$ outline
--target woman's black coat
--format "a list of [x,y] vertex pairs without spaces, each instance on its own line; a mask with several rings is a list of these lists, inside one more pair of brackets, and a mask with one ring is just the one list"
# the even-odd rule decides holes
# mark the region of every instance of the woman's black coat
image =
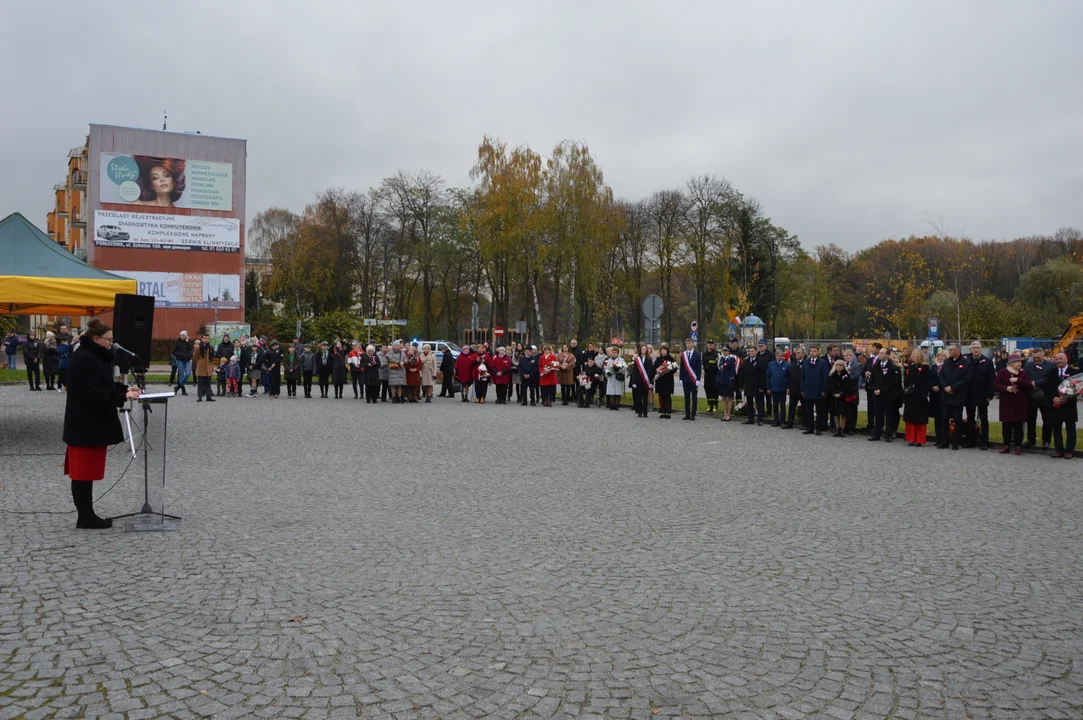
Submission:
[[678,370],[660,375],[656,372],[664,360],[675,362],[675,359],[671,356],[659,356],[655,358],[654,365],[655,370],[654,381],[655,392],[660,395],[672,395],[674,390],[674,376],[680,371]]
[[68,386],[63,433],[63,440],[67,445],[94,447],[118,444],[125,441],[117,409],[124,405],[127,386],[113,380],[113,353],[100,347],[94,340],[84,339],[72,356],[68,371]]
[[380,362],[377,355],[370,356],[366,353],[361,355],[359,359],[359,366],[364,371],[363,375],[365,384],[367,385],[380,386],[379,372]]
[[[934,366],[911,363],[905,370],[903,399],[904,405],[903,418],[906,423],[926,425],[930,416],[930,388],[934,383],[933,372]],[[905,388],[914,387],[913,391],[908,394]]]
[[59,359],[58,350],[56,346],[51,347],[47,345],[43,345],[43,356],[42,371],[44,375],[49,376],[56,375],[59,367]]

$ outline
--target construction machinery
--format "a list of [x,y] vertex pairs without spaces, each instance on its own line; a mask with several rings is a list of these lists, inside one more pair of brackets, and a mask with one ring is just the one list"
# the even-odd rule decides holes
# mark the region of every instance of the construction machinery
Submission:
[[1071,319],[1064,334],[1052,349],[1051,356],[1055,356],[1058,352],[1065,352],[1068,356],[1070,365],[1078,367],[1083,354],[1083,315],[1077,315]]

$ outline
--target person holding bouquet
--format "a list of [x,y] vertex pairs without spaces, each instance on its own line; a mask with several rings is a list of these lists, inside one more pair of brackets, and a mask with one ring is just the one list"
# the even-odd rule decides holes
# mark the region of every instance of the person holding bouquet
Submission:
[[603,369],[606,385],[606,398],[607,408],[615,411],[619,410],[620,402],[625,390],[627,364],[620,358],[620,349],[616,346],[611,346],[603,363]]
[[558,374],[561,364],[553,349],[553,345],[544,345],[542,355],[539,360],[538,369],[542,403],[543,407],[552,407],[556,396],[556,387],[558,383]]
[[[1049,415],[1052,421],[1052,434],[1055,451],[1051,457],[1073,459],[1076,442],[1077,406],[1078,391],[1083,384],[1083,377],[1076,378],[1080,373],[1079,368],[1071,367],[1066,353],[1058,352],[1054,359],[1057,371],[1057,395],[1053,398]],[[1065,435],[1062,439],[1062,429]]]
[[561,395],[562,405],[566,406],[575,393],[576,357],[572,352],[569,345],[564,344],[557,358],[559,362],[558,374],[558,378],[561,388]]
[[[674,389],[674,377],[678,370],[678,366],[675,360],[670,354],[669,345],[663,342],[660,346],[658,355],[654,362],[654,370],[653,383],[655,393],[658,399],[659,413],[659,419],[671,419],[672,407],[672,396]],[[731,408],[732,406],[732,394],[731,397]]]
[[642,345],[638,348],[629,372],[629,383],[633,396],[633,407],[638,417],[647,418],[649,413],[648,392],[654,377],[654,368],[647,351],[647,346]]
[[590,354],[584,355],[584,363],[582,368],[578,377],[578,406],[581,408],[592,408],[594,395],[596,389],[600,382],[601,374],[601,370],[596,363],[594,355],[592,351]]
[[1002,423],[1004,448],[1000,450],[1000,454],[1011,453],[1014,442],[1016,455],[1022,455],[1023,430],[1028,414],[1028,393],[1035,387],[1027,374],[1022,371],[1022,356],[1018,353],[1013,353],[1009,356],[1007,367],[997,374],[993,387],[1000,394],[999,415]]
[[491,377],[489,367],[482,354],[477,354],[482,360],[473,366],[473,378],[475,393],[475,402],[479,404],[484,404],[486,399],[487,390]]

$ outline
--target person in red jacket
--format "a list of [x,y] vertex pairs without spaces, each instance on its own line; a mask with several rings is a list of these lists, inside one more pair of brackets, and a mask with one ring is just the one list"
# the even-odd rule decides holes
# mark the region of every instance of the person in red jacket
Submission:
[[511,366],[512,367],[511,357],[507,354],[505,346],[497,347],[497,354],[493,356],[488,364],[492,381],[496,388],[497,404],[507,404],[512,378]]
[[473,373],[475,354],[469,346],[463,348],[455,363],[455,374],[456,380],[460,383],[462,396],[462,402],[468,402],[469,389],[473,381]]
[[543,407],[552,407],[556,396],[556,387],[558,383],[558,373],[560,366],[560,362],[553,350],[552,344],[543,347],[543,353],[539,361],[539,382]]

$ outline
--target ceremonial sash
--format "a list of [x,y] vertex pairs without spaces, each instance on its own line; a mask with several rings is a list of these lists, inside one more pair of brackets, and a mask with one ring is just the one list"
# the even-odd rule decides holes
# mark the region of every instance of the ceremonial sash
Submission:
[[637,355],[635,358],[638,369],[640,373],[642,379],[644,383],[649,383],[649,379],[646,371],[643,364],[641,357]]
[[685,369],[689,376],[693,378],[694,382],[699,382],[699,378],[695,372],[691,369],[689,357],[690,355],[689,351],[683,351],[682,354],[682,358],[684,363]]

